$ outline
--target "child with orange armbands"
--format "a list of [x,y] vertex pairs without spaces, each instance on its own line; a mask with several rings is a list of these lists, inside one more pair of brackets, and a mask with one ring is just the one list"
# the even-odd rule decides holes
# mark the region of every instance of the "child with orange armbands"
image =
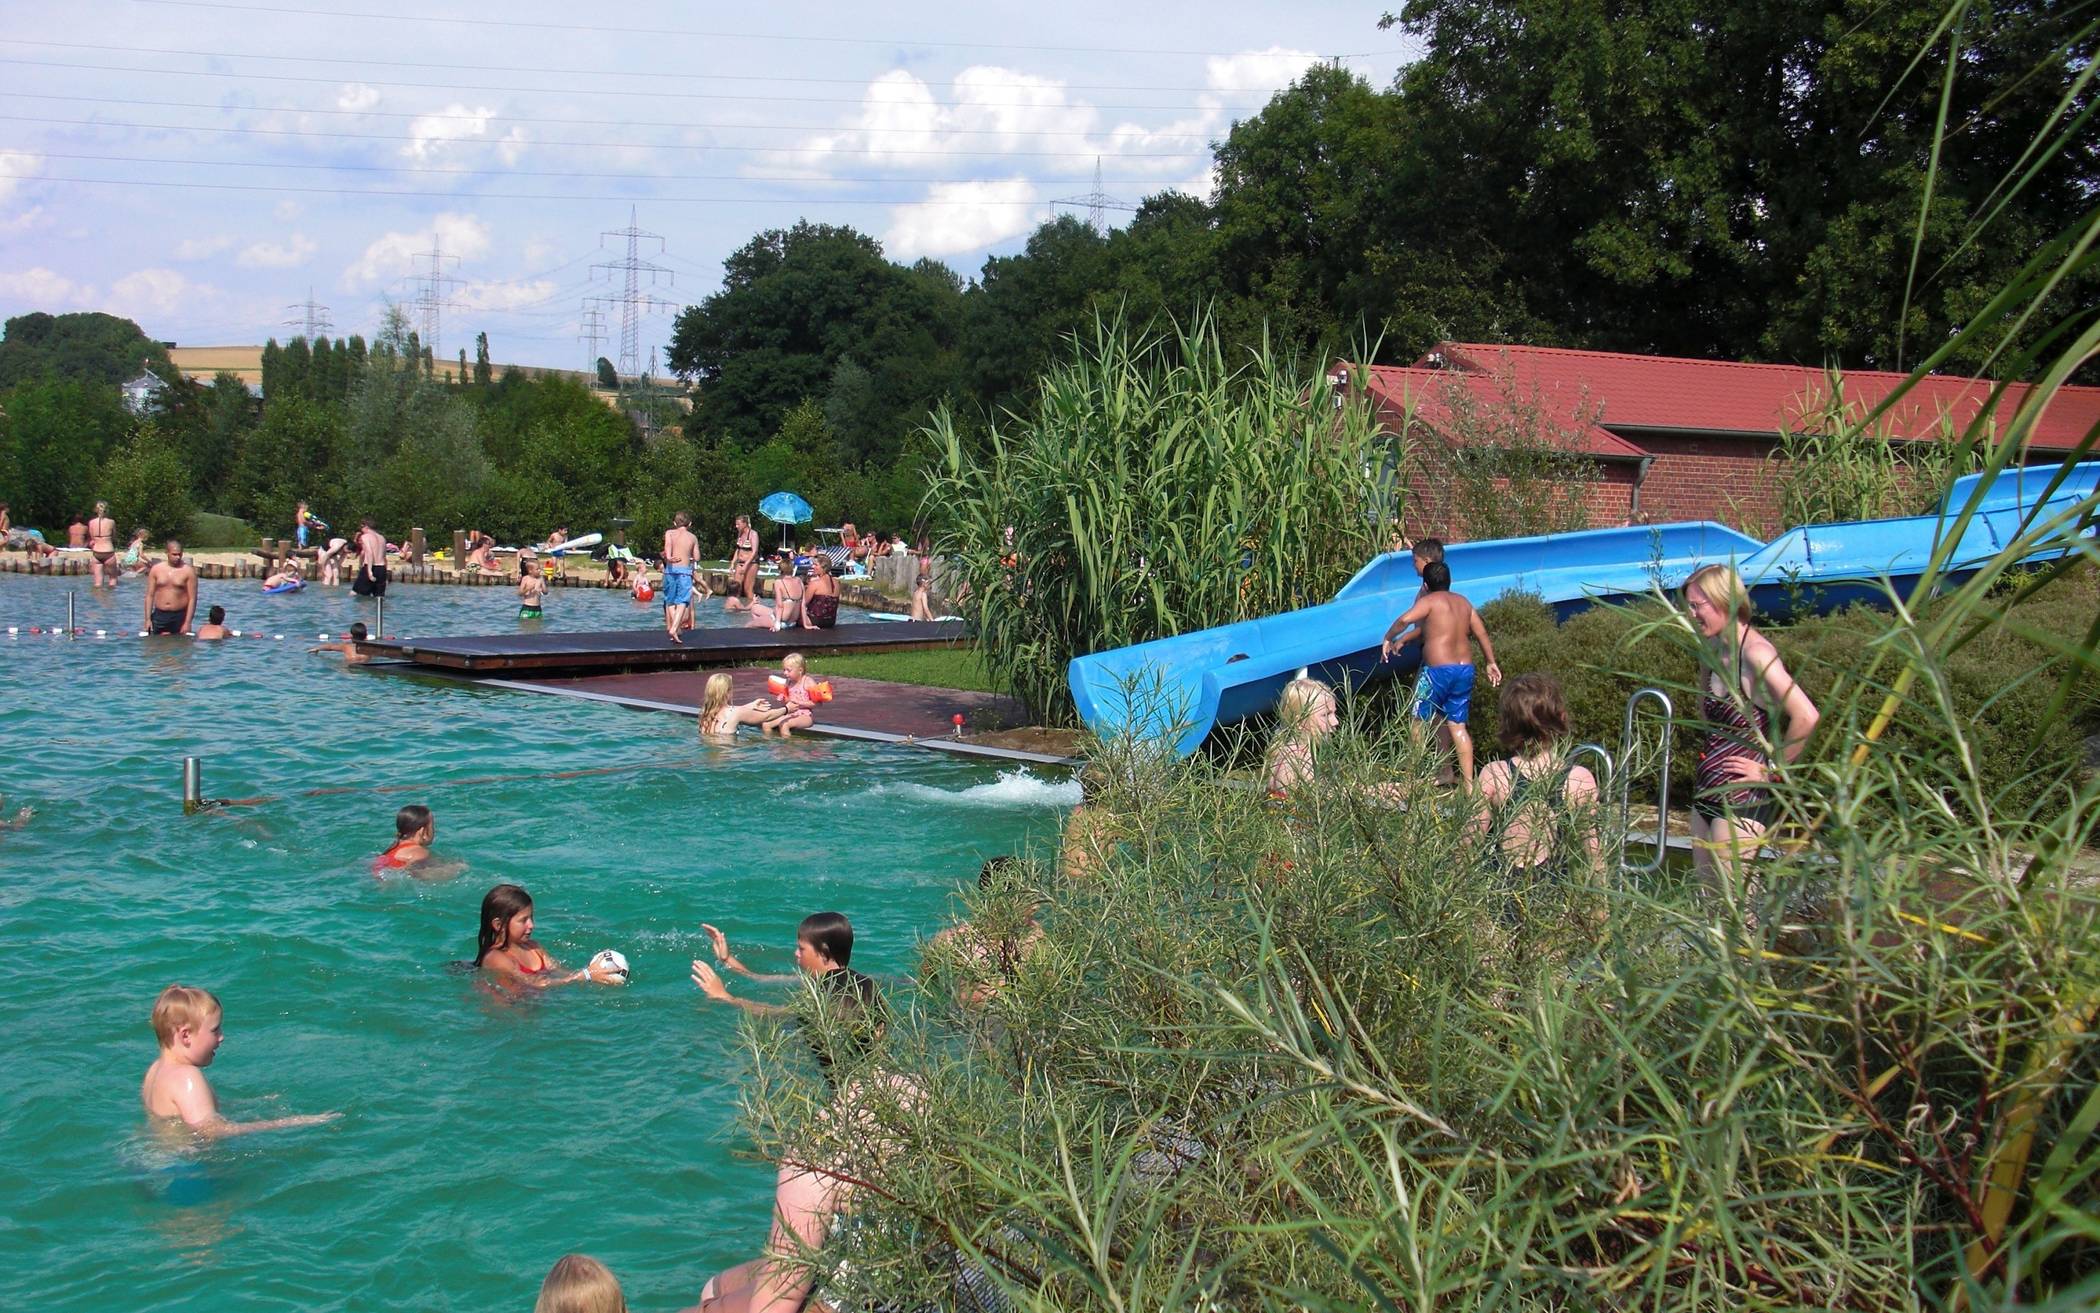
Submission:
[[814,705],[833,699],[829,682],[819,683],[808,676],[805,658],[800,653],[789,653],[783,660],[782,673],[768,678],[768,691],[783,701],[781,708],[761,724],[763,732],[770,734],[777,732],[784,738],[792,737],[792,730],[807,727],[814,722]]

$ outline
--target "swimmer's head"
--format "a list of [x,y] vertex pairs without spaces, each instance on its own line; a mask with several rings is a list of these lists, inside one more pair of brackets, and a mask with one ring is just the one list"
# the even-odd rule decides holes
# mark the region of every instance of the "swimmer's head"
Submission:
[[806,673],[807,666],[805,658],[799,653],[789,653],[783,659],[783,672],[792,677],[798,678]]
[[980,890],[988,892],[1017,883],[1025,871],[1023,863],[1015,856],[1008,854],[989,859],[981,867],[978,881]]
[[353,622],[348,632],[352,641],[363,642],[367,640],[369,631],[363,622]]
[[569,1254],[556,1261],[544,1280],[534,1307],[534,1313],[628,1313],[623,1292],[615,1276],[599,1261],[581,1254]]
[[107,516],[108,504],[104,501],[96,501],[94,508],[96,516]]
[[708,677],[704,692],[699,719],[702,732],[707,732],[709,724],[729,702],[733,688],[731,676],[719,672]]
[[168,554],[170,564],[180,564],[183,554],[183,545],[180,540],[172,537],[166,540],[165,547]]
[[[220,1001],[209,990],[175,984],[164,989],[157,999],[151,1014],[151,1026],[162,1049],[174,1049],[184,1038],[182,1031],[187,1030],[196,1036],[214,1030],[223,1013]],[[217,1046],[214,1041],[209,1047],[214,1051]],[[209,1053],[203,1061],[209,1062]]]
[[1501,691],[1497,707],[1498,739],[1505,750],[1517,752],[1566,739],[1570,730],[1570,722],[1561,685],[1553,676],[1545,674],[1526,674],[1513,677]]
[[804,971],[816,976],[832,968],[843,968],[850,964],[854,936],[850,922],[844,914],[836,912],[820,912],[806,917],[797,928],[797,961]]
[[675,513],[672,519],[673,527],[684,528],[690,524],[690,516],[688,512],[682,510]]
[[1279,696],[1277,734],[1279,738],[1311,739],[1331,732],[1338,725],[1338,713],[1333,691],[1322,682],[1311,678],[1292,679]]
[[430,829],[434,838],[434,817],[430,808],[420,804],[410,804],[398,809],[396,817],[397,839],[410,839]]
[[492,887],[482,900],[478,930],[478,949],[474,964],[479,967],[490,950],[509,947],[515,940],[529,937],[532,925],[533,900],[521,886],[505,883]]
[[1439,560],[1429,564],[1422,569],[1421,578],[1425,589],[1430,592],[1441,592],[1449,590],[1451,582],[1451,573],[1447,564]]
[[1425,537],[1416,541],[1411,548],[1412,558],[1419,572],[1430,564],[1443,562],[1445,549],[1442,539],[1434,537]]
[[208,623],[215,625],[223,625],[225,618],[225,611],[223,606],[215,605],[209,608],[207,615]]

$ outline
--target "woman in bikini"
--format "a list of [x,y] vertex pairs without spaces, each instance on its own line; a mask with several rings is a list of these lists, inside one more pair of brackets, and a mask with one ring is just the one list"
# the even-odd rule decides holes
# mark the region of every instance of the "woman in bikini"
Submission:
[[[1696,873],[1711,891],[1744,897],[1740,875],[1776,815],[1770,785],[1783,767],[1797,760],[1820,719],[1820,712],[1783,663],[1774,645],[1750,624],[1752,612],[1746,589],[1733,567],[1713,564],[1694,572],[1684,587],[1691,625],[1704,641],[1701,717],[1709,727],[1699,760],[1691,823]],[[1774,709],[1784,718],[1785,736],[1774,762],[1771,732]]]
[[774,583],[772,605],[752,601],[749,606],[751,618],[744,627],[770,628],[777,630],[798,627],[801,621],[801,610],[805,583],[796,573],[791,554],[783,550],[773,556],[780,572]]
[[812,574],[804,588],[803,594],[801,627],[807,629],[831,629],[836,625],[839,602],[839,590],[829,558],[820,552],[812,557]]
[[482,900],[475,967],[495,977],[496,983],[512,988],[542,988],[580,982],[619,984],[621,979],[589,969],[563,973],[556,962],[533,940],[534,906],[529,894],[519,886],[505,883],[491,888]]

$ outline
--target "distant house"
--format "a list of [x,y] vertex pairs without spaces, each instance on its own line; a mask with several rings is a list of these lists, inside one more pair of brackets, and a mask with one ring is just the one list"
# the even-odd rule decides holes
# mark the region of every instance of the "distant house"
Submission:
[[[1498,434],[1531,429],[1582,457],[1590,474],[1586,495],[1593,525],[1715,519],[1752,530],[1772,528],[1778,515],[1775,456],[1782,433],[1814,430],[1835,409],[1859,417],[1891,394],[1907,375],[1882,370],[1838,374],[1842,405],[1833,404],[1833,376],[1822,369],[1536,347],[1445,342],[1409,367],[1369,367],[1365,386],[1388,430],[1430,442],[1496,442]],[[1876,425],[1892,442],[1932,442],[1963,431],[1992,401],[1989,381],[1935,376],[1917,383]],[[2100,387],[2060,388],[2035,427],[2027,456],[2029,463],[2060,461],[2100,420]],[[1407,527],[1415,532],[1437,532],[1438,492],[1417,473]],[[1994,420],[2009,419],[2031,394],[2027,384],[2011,384],[1996,398]],[[1343,364],[1333,378],[1341,386],[1355,367]]]
[[143,365],[139,375],[123,384],[121,389],[125,408],[135,415],[144,415],[167,385]]

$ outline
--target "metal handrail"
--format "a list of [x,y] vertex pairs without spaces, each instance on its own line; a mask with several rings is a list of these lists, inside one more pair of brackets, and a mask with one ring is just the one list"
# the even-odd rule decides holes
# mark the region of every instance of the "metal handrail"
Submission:
[[[1632,762],[1635,743],[1636,712],[1642,700],[1652,698],[1660,703],[1664,719],[1663,724],[1654,857],[1641,865],[1626,864],[1625,869],[1636,874],[1652,873],[1662,867],[1667,851],[1667,827],[1674,705],[1666,691],[1651,686],[1639,689],[1628,699],[1624,717],[1620,758],[1622,762]],[[1620,780],[1621,831],[1630,833],[1630,798],[1632,778],[1631,771],[1625,771]]]

